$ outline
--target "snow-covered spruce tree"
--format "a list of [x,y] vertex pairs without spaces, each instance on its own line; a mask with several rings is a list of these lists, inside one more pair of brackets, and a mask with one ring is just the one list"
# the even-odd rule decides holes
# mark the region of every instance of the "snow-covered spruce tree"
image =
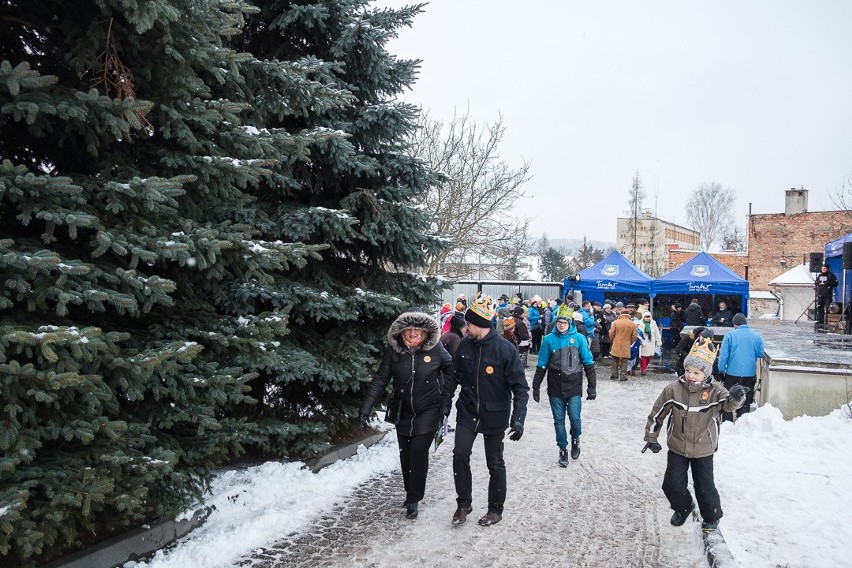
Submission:
[[396,26],[407,24],[415,11],[367,13],[363,3],[346,2],[300,7],[286,3],[263,5],[241,38],[245,14],[258,10],[236,1],[159,0],[137,5],[118,0],[87,4],[9,0],[0,9],[0,213],[0,447],[0,559],[26,565],[159,514],[174,513],[205,487],[211,468],[238,453],[246,442],[267,450],[309,453],[327,443],[329,427],[354,414],[356,392],[375,364],[374,351],[392,317],[405,305],[430,301],[438,284],[414,274],[438,239],[422,235],[426,215],[406,204],[431,181],[430,172],[406,157],[400,143],[415,111],[388,101],[413,79],[413,63],[396,61],[383,47]]
[[[419,161],[411,158],[404,141],[416,122],[418,109],[392,100],[415,80],[416,62],[399,60],[384,47],[400,26],[409,25],[420,6],[395,11],[370,9],[364,0],[311,2],[259,1],[260,12],[250,18],[244,34],[234,38],[238,50],[252,53],[260,60],[289,61],[312,70],[311,76],[324,83],[332,83],[349,96],[348,104],[326,104],[296,113],[269,96],[267,71],[248,77],[252,122],[317,135],[343,132],[311,147],[309,160],[284,163],[250,191],[258,200],[240,217],[244,222],[261,227],[266,240],[328,245],[319,258],[310,258],[303,268],[280,273],[272,285],[258,286],[250,282],[237,283],[235,311],[245,313],[262,306],[289,310],[289,334],[257,364],[258,379],[251,382],[253,395],[260,401],[250,418],[259,425],[252,442],[261,452],[314,451],[356,414],[361,384],[373,374],[378,362],[376,348],[383,343],[389,323],[408,305],[428,306],[438,299],[440,282],[419,276],[428,256],[445,246],[440,238],[424,234],[429,226],[429,213],[411,205],[437,178]],[[306,436],[305,427],[315,424],[316,436]],[[315,58],[332,65],[316,66]]]

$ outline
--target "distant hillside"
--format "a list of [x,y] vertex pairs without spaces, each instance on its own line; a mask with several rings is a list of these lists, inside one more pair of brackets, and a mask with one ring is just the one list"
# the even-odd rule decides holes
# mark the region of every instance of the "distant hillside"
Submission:
[[[549,238],[552,247],[558,250],[558,249],[562,248],[568,253],[572,254],[576,252],[579,247],[582,246],[583,240],[581,239],[565,239]],[[611,242],[591,240],[587,240],[587,244],[597,249],[607,250],[615,248],[615,243]]]

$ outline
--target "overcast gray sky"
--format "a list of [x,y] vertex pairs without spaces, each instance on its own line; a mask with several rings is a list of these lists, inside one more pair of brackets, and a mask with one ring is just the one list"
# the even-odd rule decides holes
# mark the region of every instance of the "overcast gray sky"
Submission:
[[[744,227],[749,202],[754,213],[783,213],[785,189],[808,188],[810,211],[836,209],[831,199],[852,174],[852,0],[741,0],[703,1],[691,0],[511,1],[433,0],[389,48],[400,57],[423,59],[419,79],[405,99],[428,109],[432,117],[446,120],[468,109],[479,123],[492,123],[502,112],[507,131],[501,155],[512,166],[530,160],[533,179],[525,186],[529,197],[518,204],[518,213],[535,218],[535,229],[553,238],[582,238],[615,241],[616,217],[625,215],[628,189],[637,170],[648,195],[646,206],[665,219],[687,225],[685,207],[691,191],[701,183],[714,181],[737,191],[736,222]],[[377,6],[402,6],[413,2],[378,0]]]

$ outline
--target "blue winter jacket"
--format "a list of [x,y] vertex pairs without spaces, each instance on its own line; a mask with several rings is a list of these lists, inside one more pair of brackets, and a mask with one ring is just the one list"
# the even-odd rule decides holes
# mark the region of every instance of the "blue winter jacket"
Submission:
[[591,394],[596,394],[596,376],[593,363],[593,356],[590,350],[585,336],[577,330],[572,321],[567,331],[561,334],[555,329],[543,338],[538,357],[538,362],[533,384],[533,390],[539,389],[546,372],[547,376],[547,391],[549,396],[557,396],[568,397],[582,395],[582,377],[585,368],[588,383],[587,392]]
[[541,314],[538,308],[531,306],[528,311],[528,318],[531,329],[537,325],[541,317]]
[[584,307],[580,312],[583,318],[583,324],[585,325],[587,332],[587,338],[594,338],[595,334],[595,323],[594,316],[588,312]]
[[719,372],[739,377],[756,377],[756,360],[765,356],[763,338],[746,324],[742,324],[726,334],[723,340],[718,357],[718,366]]

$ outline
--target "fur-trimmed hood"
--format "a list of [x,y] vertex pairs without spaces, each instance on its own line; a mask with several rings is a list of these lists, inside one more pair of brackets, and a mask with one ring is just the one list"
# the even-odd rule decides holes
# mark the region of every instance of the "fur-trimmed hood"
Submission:
[[423,312],[404,312],[390,326],[387,336],[388,342],[392,349],[401,354],[407,353],[409,350],[404,343],[401,336],[403,330],[407,328],[418,328],[426,331],[426,337],[419,349],[428,350],[437,344],[440,338],[440,331],[437,321],[428,314]]

